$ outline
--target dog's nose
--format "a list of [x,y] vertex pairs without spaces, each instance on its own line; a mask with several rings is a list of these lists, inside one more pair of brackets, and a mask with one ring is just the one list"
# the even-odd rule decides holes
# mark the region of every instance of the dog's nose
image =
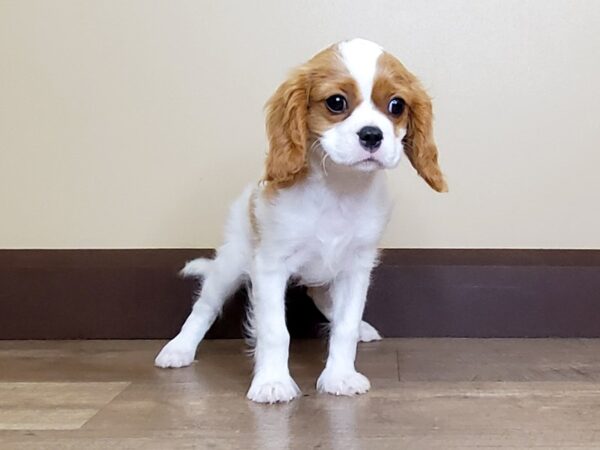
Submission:
[[365,126],[357,132],[361,146],[366,150],[373,153],[379,148],[383,139],[383,134],[381,130],[377,127],[371,126]]

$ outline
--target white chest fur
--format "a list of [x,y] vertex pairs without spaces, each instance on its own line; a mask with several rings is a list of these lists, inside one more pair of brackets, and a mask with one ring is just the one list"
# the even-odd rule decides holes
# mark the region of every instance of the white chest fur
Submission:
[[276,257],[284,262],[292,276],[307,285],[320,285],[328,283],[342,271],[351,270],[359,261],[363,252],[372,250],[376,247],[388,218],[390,209],[385,184],[384,175],[380,173],[341,185],[333,177],[325,182],[321,179],[310,179],[294,188],[281,193],[275,201],[270,205],[269,218],[265,228],[269,233],[263,242]]

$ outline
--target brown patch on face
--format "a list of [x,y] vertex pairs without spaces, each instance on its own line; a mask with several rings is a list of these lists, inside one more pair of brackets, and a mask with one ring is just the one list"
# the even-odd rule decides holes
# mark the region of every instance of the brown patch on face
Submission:
[[[356,82],[350,74],[341,59],[337,50],[333,46],[315,56],[309,63],[311,74],[311,82],[309,98],[309,109],[308,124],[310,132],[312,138],[317,138],[334,125],[348,118],[354,110],[363,100]],[[345,97],[347,104],[347,109],[341,113],[333,113],[326,107],[326,99],[337,94]]]
[[[384,52],[377,61],[377,70],[373,87],[372,100],[379,110],[393,121],[396,134],[404,127],[407,131],[403,140],[404,150],[412,164],[422,178],[435,190],[439,192],[447,192],[447,186],[438,164],[438,155],[433,136],[432,124],[433,118],[431,100],[415,76],[411,73],[391,54]],[[388,110],[389,102],[395,97],[403,98],[405,105],[404,113],[396,117],[390,114]]]
[[[347,118],[362,100],[356,83],[347,70],[334,45],[319,53],[302,66],[295,70],[279,88],[267,103],[267,114],[266,125],[269,144],[264,180],[267,186],[267,192],[273,192],[280,188],[288,187],[305,176],[308,169],[308,150],[311,144],[328,129]],[[348,109],[342,113],[336,114],[327,109],[325,100],[335,94],[342,95],[346,98]]]
[[401,130],[407,128],[408,116],[407,107],[401,115],[397,116],[391,115],[388,109],[390,101],[396,97],[401,98],[407,103],[410,96],[410,90],[409,86],[410,82],[408,75],[410,75],[398,60],[389,54],[384,52],[378,59],[376,72],[372,94],[372,100],[377,109],[385,115],[395,125],[393,126],[397,137]]

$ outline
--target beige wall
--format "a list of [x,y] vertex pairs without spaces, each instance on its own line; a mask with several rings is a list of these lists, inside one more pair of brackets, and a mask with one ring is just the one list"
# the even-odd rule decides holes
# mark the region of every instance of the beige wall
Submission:
[[437,118],[436,134],[451,193],[437,195],[416,177],[406,161],[388,177],[397,200],[396,211],[382,245],[389,247],[489,247],[600,248],[600,0],[570,0],[290,1],[60,1],[0,0],[0,248],[216,247],[229,203],[245,184],[259,178],[265,146],[262,105],[288,69],[334,41],[358,35],[380,42],[420,76],[432,95]]

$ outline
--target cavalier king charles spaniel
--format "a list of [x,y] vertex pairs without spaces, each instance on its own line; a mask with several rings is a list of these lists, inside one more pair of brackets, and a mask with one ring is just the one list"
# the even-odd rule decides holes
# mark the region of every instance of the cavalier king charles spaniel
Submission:
[[213,260],[199,259],[188,262],[182,270],[182,276],[204,277],[202,290],[179,334],[160,351],[155,361],[157,367],[174,368],[191,365],[198,345],[219,314],[226,299],[248,280],[250,288],[249,328],[254,349],[254,374],[247,396],[251,400],[262,403],[289,402],[301,393],[290,374],[288,360],[290,337],[286,326],[284,296],[289,283],[304,284],[316,305],[330,322],[328,358],[316,384],[318,392],[349,396],[367,392],[370,388],[369,379],[355,370],[356,342],[381,339],[378,332],[362,319],[372,269],[377,263],[379,241],[390,214],[391,204],[387,191],[384,170],[396,168],[404,152],[422,179],[437,192],[448,190],[440,169],[432,129],[432,108],[430,99],[416,77],[393,56],[374,43],[361,39],[352,39],[329,47],[292,72],[266,104],[266,128],[269,146],[262,183],[248,187],[232,206],[225,230],[225,241]]

